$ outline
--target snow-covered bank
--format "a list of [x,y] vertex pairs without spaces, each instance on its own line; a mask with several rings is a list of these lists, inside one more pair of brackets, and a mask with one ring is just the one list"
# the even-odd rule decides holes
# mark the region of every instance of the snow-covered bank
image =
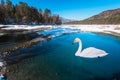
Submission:
[[0,28],[4,26],[5,25],[0,25]]
[[5,30],[34,30],[34,31],[38,30],[38,31],[42,29],[43,30],[44,29],[45,30],[49,28],[51,29],[61,27],[61,28],[65,28],[78,29],[83,32],[89,32],[104,33],[113,35],[120,36],[120,25],[58,25],[60,26],[56,25],[0,25],[0,27],[5,26],[5,27],[0,29]]
[[90,32],[103,33],[115,35],[120,36],[120,25],[64,25],[61,27],[66,27],[67,28],[68,27],[74,29],[79,29],[83,32]]
[[[50,28],[54,26],[50,25],[5,25],[4,24],[5,28],[0,28],[3,30],[33,30],[41,28]],[[3,26],[3,25],[2,24],[2,26]]]

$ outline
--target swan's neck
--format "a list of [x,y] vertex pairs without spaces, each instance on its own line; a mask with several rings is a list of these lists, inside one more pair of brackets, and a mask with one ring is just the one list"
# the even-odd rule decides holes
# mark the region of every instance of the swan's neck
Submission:
[[74,54],[77,56],[79,56],[81,52],[82,48],[82,43],[80,39],[79,44],[79,46],[77,52]]

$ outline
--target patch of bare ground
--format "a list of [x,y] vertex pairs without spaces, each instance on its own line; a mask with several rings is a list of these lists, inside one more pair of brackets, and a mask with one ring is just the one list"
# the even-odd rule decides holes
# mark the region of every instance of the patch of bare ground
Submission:
[[115,30],[120,30],[120,27],[116,27]]

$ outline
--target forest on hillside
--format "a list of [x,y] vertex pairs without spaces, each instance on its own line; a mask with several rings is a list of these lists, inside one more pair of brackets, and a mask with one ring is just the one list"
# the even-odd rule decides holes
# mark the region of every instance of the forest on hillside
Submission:
[[120,8],[119,8],[117,9],[116,9],[104,11],[98,14],[84,20],[78,21],[74,21],[66,23],[67,24],[120,24]]
[[61,24],[61,20],[59,16],[60,15],[53,14],[52,15],[51,10],[46,8],[43,12],[42,9],[37,9],[36,7],[30,6],[26,3],[24,2],[19,2],[19,3],[14,5],[10,0],[6,0],[6,2],[3,0],[1,0],[0,5],[0,24]]
[[101,19],[96,19],[88,20],[88,19],[80,21],[74,21],[66,23],[64,24],[120,24],[120,16],[118,17],[114,17],[116,16],[107,18],[103,19],[105,18]]

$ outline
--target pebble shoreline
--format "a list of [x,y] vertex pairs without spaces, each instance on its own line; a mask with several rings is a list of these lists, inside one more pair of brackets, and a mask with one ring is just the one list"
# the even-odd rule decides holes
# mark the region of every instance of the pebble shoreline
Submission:
[[45,38],[38,37],[40,38],[36,38],[30,41],[24,42],[20,44],[17,44],[11,47],[12,48],[5,49],[1,49],[0,52],[1,57],[4,56],[2,57],[9,55],[10,55],[10,53],[20,49],[22,48],[26,48],[36,44],[38,43],[46,40],[50,38],[45,39]]

